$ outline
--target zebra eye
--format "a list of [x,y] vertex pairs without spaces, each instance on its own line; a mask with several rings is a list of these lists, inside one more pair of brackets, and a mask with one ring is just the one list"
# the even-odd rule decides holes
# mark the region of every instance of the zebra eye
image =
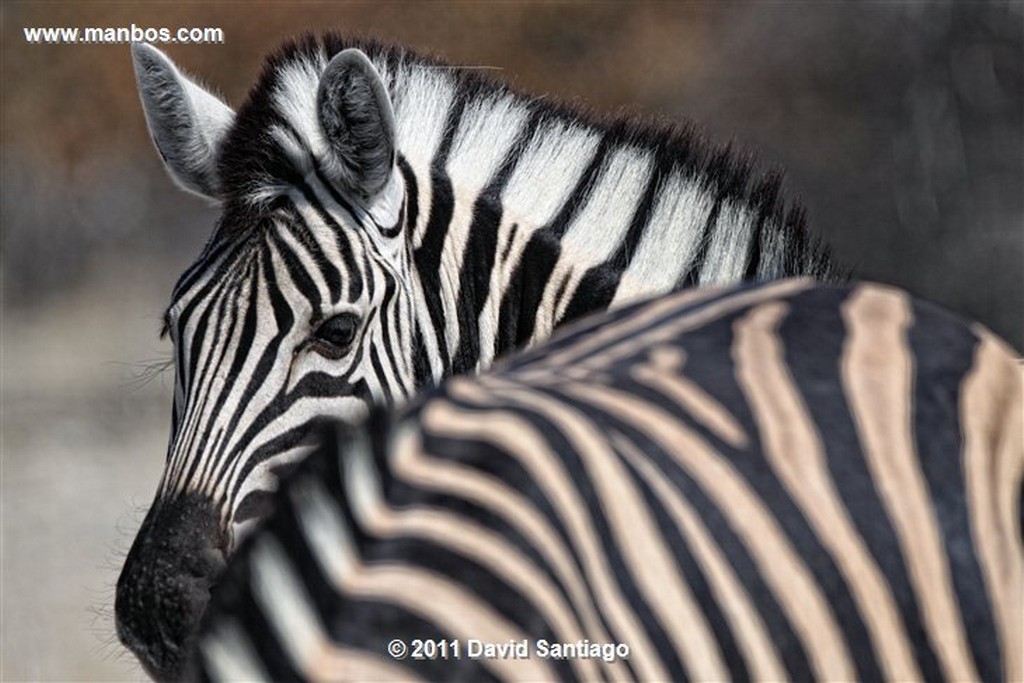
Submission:
[[356,337],[360,324],[360,318],[356,313],[346,312],[334,316],[321,323],[314,333],[313,340],[315,349],[323,355],[329,358],[336,359],[344,355]]

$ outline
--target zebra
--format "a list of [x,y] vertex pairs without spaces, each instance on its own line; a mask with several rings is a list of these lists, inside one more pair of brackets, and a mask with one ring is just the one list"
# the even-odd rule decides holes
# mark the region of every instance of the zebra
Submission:
[[447,376],[477,372],[509,352],[541,342],[557,327],[592,311],[620,307],[637,298],[682,287],[801,275],[827,279],[843,276],[825,250],[806,230],[801,211],[782,197],[777,174],[754,175],[749,160],[730,151],[712,149],[690,130],[607,119],[516,92],[482,75],[395,47],[328,36],[298,38],[270,56],[247,102],[235,111],[150,45],[132,45],[137,83],[149,130],[171,176],[183,188],[220,204],[222,215],[202,253],[175,285],[162,330],[174,343],[174,405],[165,468],[151,506],[128,553],[115,591],[117,635],[156,679],[174,678],[213,584],[235,546],[265,513],[278,479],[302,460],[304,425],[321,416],[360,420],[374,403],[398,404]]
[[866,680],[1021,680],[1024,607],[1021,524],[1023,377],[1010,349],[992,334],[891,287],[868,283],[830,286],[794,279],[759,285],[689,290],[594,316],[476,377],[455,377],[394,412],[375,410],[364,426],[325,426],[320,448],[280,486],[274,515],[237,550],[212,598],[189,669],[195,680]]

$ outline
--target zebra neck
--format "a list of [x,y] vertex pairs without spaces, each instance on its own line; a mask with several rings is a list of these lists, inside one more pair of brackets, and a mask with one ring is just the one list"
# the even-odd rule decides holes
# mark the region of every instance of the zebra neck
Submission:
[[415,232],[421,236],[414,246],[413,255],[422,302],[420,328],[435,340],[439,366],[431,373],[435,380],[443,376],[477,371],[487,366],[499,355],[531,337],[522,331],[523,323],[531,327],[544,316],[539,310],[521,311],[515,303],[525,299],[522,287],[541,283],[542,278],[531,280],[521,271],[520,256],[525,244],[530,241],[531,263],[556,263],[561,248],[557,239],[542,239],[543,226],[518,218],[513,207],[504,206],[500,189],[493,187],[481,189],[455,185],[459,180],[444,173],[433,173],[431,179],[432,201]]
[[396,69],[392,83],[398,145],[411,182],[406,184],[419,210],[411,240],[429,322],[420,326],[436,337],[442,374],[479,370],[503,352],[544,339],[562,322],[634,299],[691,284],[709,285],[798,274],[827,274],[828,258],[804,238],[802,223],[785,218],[774,177],[751,184],[748,169],[726,152],[711,153],[689,135],[621,120],[600,126],[567,110],[516,95],[492,83],[482,85],[452,70],[407,63]]

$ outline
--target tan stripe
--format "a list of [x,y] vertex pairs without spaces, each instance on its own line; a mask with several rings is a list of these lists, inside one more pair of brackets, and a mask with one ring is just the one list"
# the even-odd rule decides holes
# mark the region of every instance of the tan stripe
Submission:
[[[569,606],[552,582],[517,549],[485,527],[444,511],[421,506],[411,506],[400,511],[384,508],[377,508],[368,520],[367,531],[382,538],[403,537],[419,538],[474,560],[515,588],[529,601],[558,636],[560,642],[575,642],[586,637]],[[601,660],[587,659],[574,659],[569,662],[576,670],[577,675],[584,679],[596,679],[599,675],[596,663]],[[393,461],[397,470],[404,468],[400,457]]]
[[985,330],[977,329],[981,342],[975,356],[974,366],[963,383],[960,406],[964,437],[964,467],[973,534],[977,553],[993,608],[1005,666],[1004,678],[1009,681],[1024,681],[1024,551],[1021,541],[1019,498],[1024,470],[1024,434],[1021,367],[1012,359],[1010,350]]
[[[741,290],[706,308],[676,318],[638,337],[637,332],[661,317],[721,294],[723,289],[692,289],[657,300],[646,306],[638,313],[617,324],[604,327],[569,347],[554,352],[535,364],[516,372],[516,376],[528,381],[532,380],[532,370],[544,377],[543,368],[570,368],[582,361],[589,364],[605,365],[616,359],[628,356],[659,341],[666,341],[687,330],[751,304],[796,293],[814,285],[810,279],[802,278],[778,281],[752,290]],[[594,351],[613,342],[618,343],[594,356]]]
[[650,353],[648,363],[635,366],[631,373],[637,381],[665,394],[668,398],[676,403],[688,414],[700,422],[711,432],[734,448],[741,449],[748,447],[749,440],[743,428],[728,410],[698,385],[682,375],[682,370],[686,357],[685,351],[677,348],[667,346],[654,348]]
[[[597,611],[571,556],[548,521],[531,502],[495,478],[441,457],[429,457],[422,452],[419,435],[407,430],[396,438],[392,456],[398,476],[421,489],[436,491],[469,501],[488,509],[519,532],[545,560],[569,595],[573,606],[580,618],[588,638],[593,642],[613,642],[598,617]],[[613,680],[626,680],[630,676],[619,660],[606,665]],[[457,412],[453,419],[460,423],[468,418]]]
[[[463,642],[471,638],[490,643],[506,643],[524,640],[528,636],[490,606],[449,579],[424,570],[401,565],[375,564],[364,566],[350,576],[345,587],[346,594],[352,597],[395,604],[417,614]],[[489,669],[496,677],[507,680],[532,681],[555,680],[555,673],[544,659],[533,657],[529,659],[479,659],[480,663]]]
[[876,285],[862,285],[842,306],[842,316],[849,332],[842,359],[843,380],[868,466],[887,512],[894,525],[923,615],[924,623],[947,677],[954,680],[976,680],[978,676],[967,647],[963,624],[953,592],[946,552],[915,449],[912,421],[914,367],[905,335],[912,318],[907,296],[896,290]]
[[736,322],[734,347],[737,381],[749,401],[769,463],[813,528],[819,540],[832,556],[852,593],[878,655],[883,673],[889,680],[917,680],[921,678],[897,605],[885,579],[851,520],[837,492],[826,462],[820,437],[804,402],[785,364],[783,347],[777,333],[778,326],[788,309],[786,304],[775,302],[758,306]]
[[610,447],[605,436],[581,413],[539,392],[520,390],[507,392],[520,404],[543,414],[570,443],[574,452],[578,454],[598,497],[617,549],[649,606],[657,616],[688,670],[691,680],[722,680],[728,677],[728,672],[715,639],[703,613],[679,570],[675,558],[628,470]]
[[[264,543],[254,553],[254,573],[256,593],[268,612],[274,612],[273,622],[296,663],[306,671],[316,671],[319,678],[332,678],[331,667],[345,664],[331,658],[334,646],[320,628],[318,620],[308,609],[308,597],[290,574],[289,567],[275,543]],[[314,540],[312,547],[326,578],[345,596],[359,593],[360,576],[370,571],[361,565],[351,545],[350,535],[340,515],[340,511],[317,481],[299,481],[303,485],[292,491],[297,501],[301,501],[299,520],[307,536]],[[404,606],[452,633],[456,638],[476,638],[490,642],[505,642],[509,639],[521,640],[524,636],[515,631],[512,625],[500,621],[493,625],[499,635],[507,640],[489,641],[478,631],[468,628],[464,630],[450,630],[452,620],[464,609],[476,609],[485,620],[487,605],[466,605],[463,600],[469,595],[455,585],[447,592],[434,592],[435,603],[426,612],[421,604],[407,599],[403,586],[394,586],[373,597],[380,600]],[[378,504],[365,503],[359,507],[361,521],[371,527],[388,523],[388,513]],[[427,581],[438,583],[451,580],[424,571]],[[455,602],[446,603],[453,595]],[[416,568],[408,567],[414,573]]]
[[668,676],[642,625],[633,613],[616,582],[589,515],[570,474],[565,469],[562,462],[532,424],[517,415],[501,411],[483,412],[462,412],[440,402],[432,402],[421,412],[421,420],[426,429],[452,436],[490,441],[520,462],[544,494],[560,518],[574,544],[576,553],[608,624],[619,641],[627,644],[631,650],[630,661],[639,677],[648,680],[667,680]]
[[733,466],[698,435],[657,406],[606,386],[594,387],[580,384],[564,387],[565,391],[579,400],[590,403],[631,422],[688,471],[730,521],[733,530],[745,543],[766,582],[771,588],[797,633],[803,640],[817,679],[850,680],[856,676],[838,626],[821,590],[769,510]]
[[697,513],[679,491],[649,459],[630,441],[620,434],[616,434],[612,440],[617,449],[638,471],[655,493],[688,541],[696,559],[703,569],[715,598],[729,622],[731,630],[737,635],[736,641],[747,663],[748,674],[753,680],[782,681],[788,679],[788,674],[780,660],[776,649],[756,608],[727,560]]

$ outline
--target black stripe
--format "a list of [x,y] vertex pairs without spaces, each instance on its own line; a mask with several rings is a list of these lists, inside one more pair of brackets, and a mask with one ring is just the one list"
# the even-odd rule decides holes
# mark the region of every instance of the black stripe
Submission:
[[545,226],[532,234],[514,270],[501,300],[498,327],[495,337],[495,358],[528,342],[533,335],[537,316],[544,293],[561,252],[561,239],[574,218],[585,205],[599,173],[603,170],[611,145],[610,136],[603,136],[587,167],[577,180],[576,184],[554,218]]
[[[630,462],[618,453],[623,465],[630,470],[649,511],[653,514],[656,529],[661,533],[667,545],[671,550],[678,569],[682,575],[684,584],[691,592],[707,620],[723,661],[728,668],[730,680],[750,680],[750,675],[736,636],[729,627],[729,623],[713,592],[699,560],[694,557],[690,545],[684,537],[677,523],[660,501],[651,487]],[[618,436],[628,440],[626,436],[616,430],[608,429],[605,434]],[[674,482],[659,469],[657,475],[665,479],[670,486]],[[646,460],[657,469],[656,458],[650,458]]]
[[433,381],[433,377],[429,361],[429,357],[419,325],[414,322],[412,349],[413,368],[415,381],[415,390],[420,391],[426,387]]
[[700,273],[705,263],[714,232],[723,203],[723,197],[719,196],[715,201],[702,229],[701,236],[697,243],[694,255],[687,265],[687,269],[680,277],[675,285],[675,289],[694,287],[698,286]]
[[[888,516],[865,455],[860,446],[860,437],[848,402],[841,371],[841,360],[847,339],[839,308],[848,292],[844,290],[817,288],[794,296],[788,313],[779,326],[778,334],[783,346],[789,374],[798,390],[822,441],[829,471],[847,513],[892,592],[924,680],[942,680],[942,671],[923,624],[920,607],[903,558],[900,540]],[[849,640],[854,660],[877,661],[877,654],[867,642]],[[835,613],[841,626],[845,625],[850,606],[835,605]]]
[[[334,254],[326,254],[315,237],[312,229],[294,206],[289,206],[280,213],[289,220],[291,228],[295,231],[297,239],[304,249],[308,252],[313,265],[322,275],[327,285],[329,298],[328,306],[340,301],[342,297],[343,281],[342,274],[338,267]],[[318,314],[323,310],[318,300],[313,309],[314,315]],[[307,290],[301,289],[301,293],[305,294]],[[309,291],[316,292],[311,286]]]
[[372,346],[369,351],[369,357],[373,370],[374,376],[378,378],[380,388],[383,393],[383,404],[390,405],[394,403],[394,395],[386,380],[386,376],[376,347]]
[[519,228],[519,223],[512,223],[509,232],[509,236],[499,259],[499,263],[503,264],[507,264],[511,250],[514,244]]
[[432,192],[430,214],[420,247],[414,251],[414,260],[421,282],[426,306],[431,319],[432,333],[436,336],[438,352],[441,358],[444,374],[448,374],[453,363],[447,347],[446,323],[440,297],[440,264],[445,241],[449,229],[454,207],[454,192],[446,167],[454,136],[462,117],[466,102],[458,98],[449,110],[444,133],[434,158],[431,163],[430,177]]
[[[297,403],[310,397],[327,396],[340,398],[352,397],[368,404],[372,403],[372,396],[365,379],[352,380],[350,373],[337,377],[320,372],[311,372],[302,377],[291,392],[278,394],[239,439],[240,443],[251,444],[259,432],[268,424],[280,419]],[[263,462],[295,446],[301,436],[306,433],[306,425],[302,425],[261,445],[246,454],[244,461],[238,458],[233,459],[232,468],[238,468],[236,483],[228,495],[228,500],[236,500],[240,490],[253,470]],[[229,480],[233,474],[229,470],[225,478]],[[231,429],[237,429],[237,425],[232,425]]]
[[[617,415],[588,406],[587,411],[605,432],[618,431],[635,444],[638,448],[693,508],[735,573],[771,636],[790,679],[800,681],[814,680],[804,645],[742,537],[737,534],[730,517],[689,470],[681,465],[676,457],[665,452],[644,429]],[[737,313],[701,326],[694,334],[695,343],[690,343],[685,335],[673,342],[688,353],[687,376],[724,405],[733,408],[746,407],[732,373],[733,366],[728,358],[732,326]],[[615,373],[615,388],[635,397],[668,414],[683,426],[705,437],[709,434],[704,427],[696,424],[691,414],[668,397],[637,382],[626,373]],[[725,652],[731,649],[721,634],[727,630],[727,624],[716,613],[720,610],[710,592],[701,591],[695,594]],[[744,426],[755,440],[748,451],[734,449],[716,437],[709,441],[727,462],[737,463],[758,453],[757,431],[750,431],[748,422]],[[634,356],[617,362],[617,367],[633,367],[642,358]],[[560,399],[576,407],[580,402],[572,396],[560,394]],[[726,355],[725,363],[713,355]],[[692,587],[699,586],[686,573]],[[682,552],[685,546],[681,545],[674,551]],[[587,356],[584,362],[600,353]],[[641,348],[637,353],[646,354]],[[763,462],[760,466],[763,477]]]
[[[349,303],[356,301],[362,294],[364,284],[362,274],[356,262],[348,235],[342,227],[320,202],[309,186],[303,184],[298,186],[304,197],[320,218],[330,227],[335,239],[335,244],[344,264],[345,273],[349,279]],[[305,223],[302,216],[297,214],[296,219]]]
[[[449,437],[442,426],[435,432],[422,430],[423,450],[434,460],[456,463],[500,482],[512,490],[528,496],[530,504],[548,522],[568,556],[587,593],[592,597],[598,594],[596,587],[588,575],[586,564],[576,550],[578,541],[538,485],[533,474],[501,444],[458,437]],[[500,515],[458,496],[416,488],[397,478],[392,482],[393,490],[389,500],[396,507],[404,507],[414,501],[433,507],[441,507],[491,529],[507,542],[513,545],[560,590],[569,605],[574,605],[570,592],[530,539],[524,537]],[[531,601],[521,599],[505,608],[513,622],[523,624],[523,631],[533,639],[549,636],[537,630],[549,628]],[[494,581],[490,574],[476,571],[470,575],[459,569],[449,573],[481,596],[485,603],[493,604],[495,595],[516,596],[510,589],[487,590],[487,583]],[[473,414],[488,415],[499,414],[507,405],[498,398],[494,404],[482,407],[451,400],[461,409]],[[595,615],[602,628],[615,639],[615,633],[599,601],[594,599]],[[525,418],[543,432],[547,424],[529,413]],[[426,552],[414,554],[405,553],[406,558],[413,557],[418,566]],[[407,423],[418,424],[417,415],[406,417]],[[575,680],[574,675],[561,674],[563,680]],[[613,581],[617,580],[619,573],[614,573]],[[437,393],[445,393],[443,385]]]
[[[211,475],[211,469],[216,474],[217,459],[205,455],[214,450],[207,443],[217,444],[224,436],[222,427],[215,435],[210,430],[214,420],[220,416],[246,357],[242,350],[248,351],[249,346],[244,344],[245,335],[255,331],[255,322],[254,305],[247,309],[246,319],[242,323],[242,333],[240,342],[234,349],[231,371],[220,391],[215,394],[208,390],[204,391],[198,404],[193,406],[195,416],[190,433],[184,435],[191,440],[195,428],[205,427],[196,446],[188,449],[194,461],[184,481],[191,482],[197,471],[203,472],[203,479],[208,479]],[[205,368],[212,376],[223,366],[230,345],[224,342],[219,358]],[[237,321],[237,308],[232,308],[228,311],[230,328],[226,337],[230,339]],[[223,297],[218,304],[226,306],[225,300],[233,297]],[[208,385],[204,382],[196,385],[200,390]],[[201,488],[206,481],[199,481],[194,484]],[[231,410],[238,410],[237,406],[232,406]]]
[[[266,378],[278,360],[280,347],[292,328],[295,320],[288,301],[281,294],[269,255],[262,263],[263,284],[262,291],[269,297],[271,310],[275,320],[276,333],[268,343],[247,380],[245,387],[238,402],[238,406],[249,406],[255,394],[265,386]],[[268,421],[261,415],[247,431],[239,443],[250,444],[254,429],[261,429]],[[227,434],[236,435],[243,411],[239,410],[234,413],[227,426]],[[221,474],[229,479],[233,469],[237,466],[241,453],[236,451],[231,454],[232,466]],[[208,457],[215,457],[219,461],[225,458],[225,451],[227,444],[226,439],[220,448]],[[240,477],[230,495],[230,500],[235,500],[243,479]],[[264,414],[273,409],[275,402],[271,401]]]
[[197,280],[207,275],[211,264],[216,264],[218,260],[231,261],[234,254],[227,254],[227,252],[237,251],[238,241],[222,241],[216,242],[212,240],[207,244],[199,258],[181,275],[172,289],[170,308],[174,306],[179,298],[193,286]]
[[759,184],[751,193],[750,202],[755,208],[756,216],[749,243],[743,278],[747,280],[754,280],[761,274],[762,266],[763,246],[770,221],[779,226],[782,221],[779,206],[779,194],[781,179],[777,176],[771,176]]
[[572,277],[573,269],[571,264],[566,270],[560,280],[554,296],[552,310],[557,311],[561,306],[563,299],[567,292],[568,284]]
[[1005,654],[1000,649],[1000,639],[976,551],[978,540],[974,534],[966,495],[968,488],[962,458],[964,439],[960,418],[962,382],[973,368],[978,339],[969,328],[938,307],[922,302],[913,302],[913,326],[907,333],[914,360],[913,405],[914,432],[922,471],[928,487],[941,536],[945,540],[950,576],[980,680],[1005,680]]
[[452,363],[451,373],[458,374],[476,370],[480,360],[479,339],[479,318],[490,289],[490,279],[497,249],[497,238],[502,212],[499,196],[485,192],[475,203],[459,279],[460,286],[456,306],[459,340]]
[[474,203],[473,211],[459,275],[460,288],[456,302],[458,320],[459,342],[452,364],[452,372],[456,374],[477,370],[480,359],[479,336],[480,318],[491,288],[491,277],[496,261],[498,246],[498,233],[503,213],[501,197],[515,167],[528,143],[540,126],[540,110],[535,110],[520,131],[506,153],[501,165]]
[[[228,344],[223,345],[220,358],[214,363],[207,363],[197,367],[199,351],[206,336],[209,318],[214,310],[220,309],[216,315],[219,319],[236,289],[241,289],[241,284],[224,283],[223,287],[210,297],[217,297],[207,301],[208,305],[199,316],[192,340],[192,372],[198,370],[199,374],[193,382],[190,378],[188,391],[185,395],[186,403],[189,407],[181,433],[175,433],[175,449],[179,456],[191,457],[188,470],[182,474],[180,463],[171,473],[177,482],[187,482],[192,480],[200,464],[208,462],[205,446],[210,437],[209,431],[207,405],[211,398],[223,400],[223,395],[211,397],[209,391],[196,396],[193,390],[201,390],[208,386],[209,378],[216,373],[219,363],[223,363],[224,355],[228,349]],[[198,445],[193,448],[192,444],[197,428],[208,427],[200,436]],[[250,297],[254,297],[255,285],[250,290]],[[250,310],[256,309],[250,302]],[[247,268],[251,275],[252,268]]]
[[606,262],[592,267],[584,274],[576,288],[572,299],[557,323],[559,325],[575,320],[586,314],[606,309],[610,306],[620,283],[622,275],[632,262],[633,257],[652,216],[655,199],[659,196],[669,172],[663,168],[668,166],[660,154],[649,175],[645,189],[631,219],[628,230],[614,252]]
[[[372,353],[381,353],[391,368],[395,381],[400,389],[405,393],[405,383],[407,379],[404,375],[400,355],[405,352],[407,347],[401,337],[398,316],[400,312],[398,308],[400,302],[396,299],[397,287],[395,280],[390,272],[385,266],[380,266],[379,272],[384,282],[384,294],[378,308],[380,321],[379,328],[381,332],[381,343],[379,348],[375,344],[371,349]],[[386,378],[385,374],[378,374],[381,384],[385,383]],[[389,389],[387,393],[390,397],[393,392]]]
[[407,235],[411,237],[416,227],[419,216],[419,205],[418,186],[415,174],[413,170],[403,155],[399,154],[397,162],[399,170],[404,178],[405,188],[405,226],[407,231]]
[[702,188],[704,192],[714,194],[715,201],[706,221],[694,256],[688,264],[688,268],[676,284],[677,288],[696,286],[699,282],[701,273],[706,264],[708,251],[717,227],[722,208],[726,201],[734,201],[745,205],[747,201],[745,195],[750,172],[749,166],[737,162],[730,150],[727,148],[716,151],[708,161],[701,177],[703,181]]

